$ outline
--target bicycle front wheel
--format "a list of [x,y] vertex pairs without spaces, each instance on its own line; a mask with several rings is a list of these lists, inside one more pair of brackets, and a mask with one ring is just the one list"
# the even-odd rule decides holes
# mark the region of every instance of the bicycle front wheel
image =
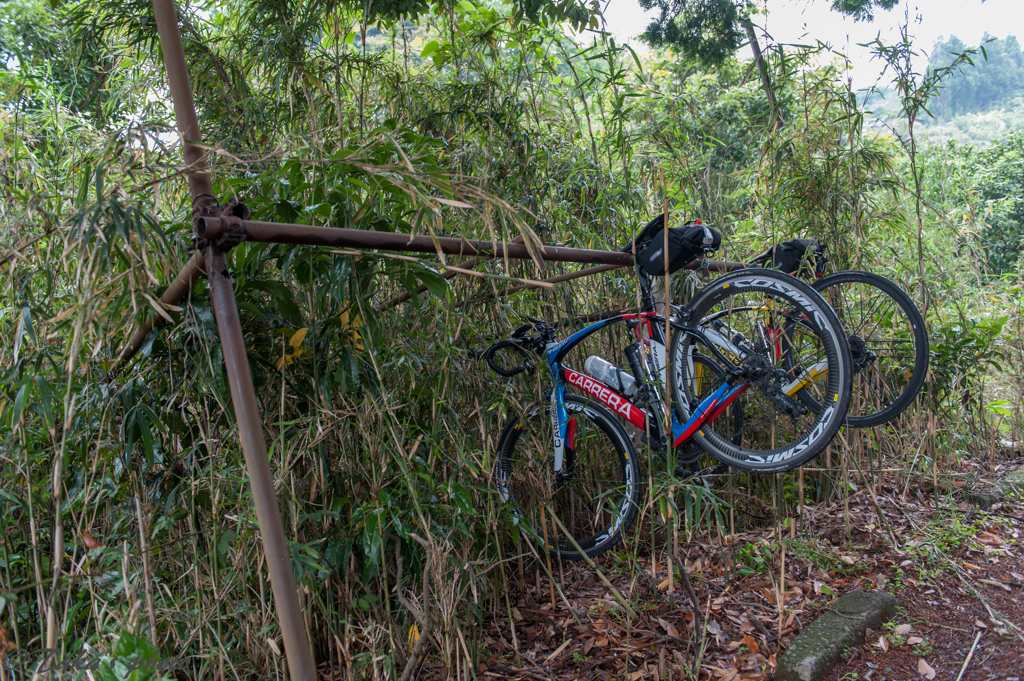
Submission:
[[[729,411],[703,426],[692,436],[709,454],[721,462],[742,470],[768,473],[792,470],[822,452],[843,425],[849,401],[852,371],[849,348],[836,314],[816,291],[798,279],[772,270],[746,269],[723,276],[700,291],[688,305],[691,323],[710,329],[742,351],[743,357],[724,358],[698,335],[674,328],[671,344],[672,395],[678,418],[684,422],[698,405],[705,380],[698,375],[701,365],[695,357],[715,357],[724,370],[744,370],[748,378],[732,380],[732,384],[744,386]],[[798,393],[810,394],[823,407],[815,411],[804,404]]]
[[534,545],[562,559],[573,560],[596,556],[617,544],[634,521],[640,498],[640,473],[635,450],[628,435],[612,414],[598,403],[567,394],[564,401],[570,421],[566,439],[562,471],[555,474],[553,456],[553,430],[550,404],[529,407],[522,418],[509,420],[499,440],[495,465],[495,482],[501,499],[508,503]]
[[873,273],[862,271],[840,271],[815,281],[812,285],[830,304],[837,314],[848,337],[854,369],[853,390],[847,421],[850,427],[865,428],[883,424],[899,416],[915,399],[927,375],[929,356],[929,345],[924,319],[910,296],[891,280]]

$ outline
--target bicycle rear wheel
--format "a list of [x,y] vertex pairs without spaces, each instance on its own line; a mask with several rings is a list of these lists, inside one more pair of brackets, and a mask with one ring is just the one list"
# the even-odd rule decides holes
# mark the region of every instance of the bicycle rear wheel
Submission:
[[927,375],[929,356],[929,343],[924,319],[909,295],[893,282],[880,275],[863,271],[841,271],[816,280],[812,286],[822,294],[836,312],[848,337],[854,366],[853,391],[847,422],[849,426],[859,428],[876,426],[896,418],[914,401]]
[[[699,292],[689,305],[691,323],[714,329],[745,351],[746,358],[730,358],[728,362],[753,372],[744,390],[726,413],[701,427],[692,437],[714,458],[737,469],[767,473],[791,470],[823,451],[843,424],[849,400],[852,371],[848,345],[836,314],[810,286],[791,276],[769,270],[751,269],[734,272],[719,278]],[[696,356],[715,357],[725,372],[729,369],[713,347],[695,335],[675,327],[671,343],[672,395],[678,418],[684,423],[699,402]],[[798,400],[796,385],[828,406],[815,412]],[[813,381],[805,379],[811,372],[821,380]]]
[[[502,500],[509,503],[534,545],[556,557],[573,560],[596,556],[617,544],[635,519],[640,497],[640,474],[635,451],[630,438],[612,414],[598,403],[572,395],[566,395],[564,401],[571,423],[566,439],[562,474],[554,474],[551,404],[529,407],[522,419],[512,419],[505,427],[499,440],[495,465],[495,482]],[[582,552],[568,539],[570,535]]]

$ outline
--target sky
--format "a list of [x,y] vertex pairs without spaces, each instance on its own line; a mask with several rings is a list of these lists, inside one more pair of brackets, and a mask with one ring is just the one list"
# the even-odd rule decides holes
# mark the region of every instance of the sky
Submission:
[[[1024,2],[1017,0],[906,0],[891,11],[876,11],[873,23],[856,22],[830,10],[830,0],[761,0],[768,12],[754,18],[775,43],[812,43],[821,39],[847,55],[853,63],[854,87],[866,87],[875,83],[881,70],[880,63],[871,60],[870,51],[857,45],[873,40],[880,35],[884,43],[895,42],[899,36],[898,26],[909,16],[910,20],[910,34],[915,37],[915,44],[928,53],[938,38],[954,35],[975,47],[987,31],[992,36],[1002,38],[1011,33],[1024,42]],[[642,11],[637,0],[601,0],[608,4],[604,14],[608,29],[620,40],[638,46],[640,42],[636,37],[642,32],[655,13]],[[750,50],[745,47],[742,56],[746,56]]]

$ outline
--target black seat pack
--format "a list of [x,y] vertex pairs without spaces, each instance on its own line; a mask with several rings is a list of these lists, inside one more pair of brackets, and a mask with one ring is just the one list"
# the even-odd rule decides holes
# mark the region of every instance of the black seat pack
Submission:
[[825,246],[820,241],[813,239],[793,239],[781,243],[774,247],[771,257],[773,264],[782,271],[789,274],[806,273],[808,264],[813,268],[815,276],[822,276],[829,259],[825,251]]
[[[699,223],[690,222],[680,227],[668,229],[668,272],[674,273],[696,258],[702,257],[706,251],[716,250],[720,247],[722,238],[719,232]],[[659,229],[652,234],[643,251],[637,255],[639,265],[648,275],[655,276],[664,275],[666,260],[664,229]]]

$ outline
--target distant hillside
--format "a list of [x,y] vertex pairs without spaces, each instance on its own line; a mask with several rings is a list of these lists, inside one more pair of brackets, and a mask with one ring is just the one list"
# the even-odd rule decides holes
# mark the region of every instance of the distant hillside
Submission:
[[[1011,35],[1004,39],[984,39],[969,63],[963,64],[959,70],[944,80],[939,95],[928,102],[927,109],[935,118],[924,117],[919,120],[920,131],[932,141],[943,142],[950,139],[982,146],[1004,139],[1012,132],[1024,132],[1024,52],[1017,38]],[[971,48],[959,38],[954,36],[935,44],[929,55],[928,69],[938,69],[950,65],[959,55]],[[893,115],[899,108],[890,90],[871,94],[863,105],[873,112],[876,118],[883,120]]]
[[[949,78],[937,98],[930,104],[929,109],[939,123],[947,123],[957,116],[974,113],[984,113],[1003,108],[1015,99],[1024,96],[1024,54],[1016,37],[1011,35],[1004,39],[991,40],[986,36],[971,59],[975,65],[967,64]],[[948,40],[937,43],[932,50],[928,64],[929,69],[946,68],[962,53],[970,49],[963,41],[954,36]]]

